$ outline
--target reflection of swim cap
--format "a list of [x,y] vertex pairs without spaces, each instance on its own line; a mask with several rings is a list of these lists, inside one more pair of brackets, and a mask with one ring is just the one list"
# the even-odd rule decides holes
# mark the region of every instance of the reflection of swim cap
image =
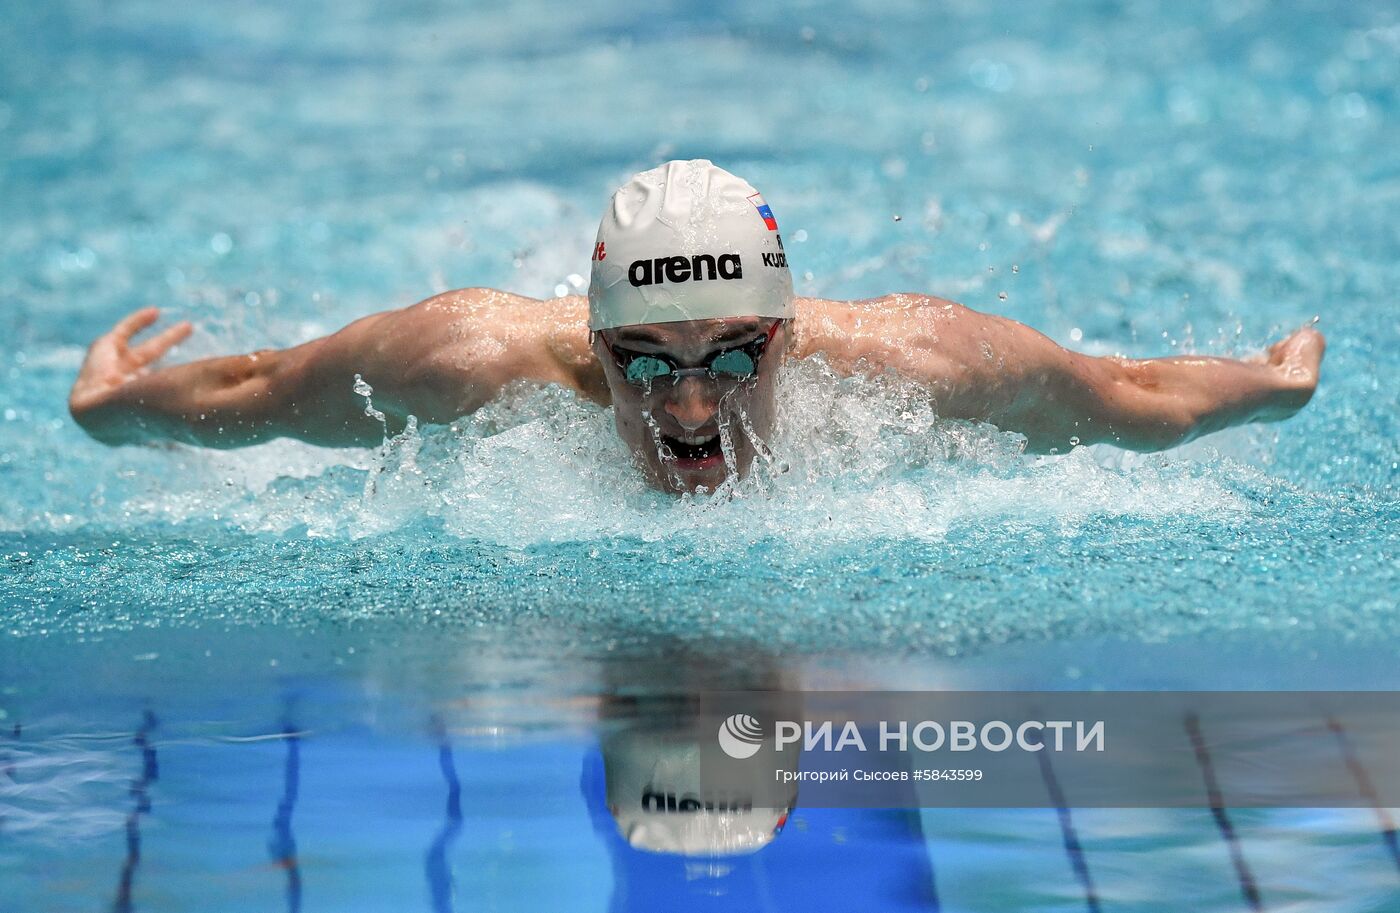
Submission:
[[791,318],[794,311],[794,291],[777,223],[761,195],[745,181],[703,159],[672,162],[635,175],[615,193],[601,223],[594,248],[589,296],[591,329],[714,318],[752,316]]
[[642,728],[613,733],[602,742],[607,805],[623,838],[636,849],[693,856],[717,856],[753,853],[769,843],[781,829],[796,798],[795,785],[784,808],[754,806],[751,797],[738,794],[719,796],[705,793],[701,785],[700,765],[701,749],[691,732]]

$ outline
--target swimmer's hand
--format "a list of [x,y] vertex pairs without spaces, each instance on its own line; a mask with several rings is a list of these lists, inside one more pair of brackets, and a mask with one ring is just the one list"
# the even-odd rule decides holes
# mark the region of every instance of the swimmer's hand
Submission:
[[365,318],[340,333],[285,350],[262,350],[247,354],[209,358],[172,366],[158,366],[159,359],[193,331],[188,321],[176,324],[137,344],[132,338],[155,322],[160,312],[152,306],[129,314],[92,344],[69,397],[70,413],[94,439],[112,446],[167,441],[224,448],[246,446],[286,435],[324,444],[371,444],[381,440],[386,426],[366,420],[362,398],[357,406],[351,382],[358,364],[375,365],[373,341],[365,332],[393,315],[376,315]]
[[128,314],[109,331],[92,342],[69,397],[69,409],[75,420],[97,439],[114,444],[113,430],[100,420],[104,406],[113,402],[123,388],[135,380],[150,373],[154,365],[171,349],[189,337],[193,329],[190,321],[182,321],[137,344],[132,344],[133,337],[156,322],[160,311],[154,307],[147,307]]

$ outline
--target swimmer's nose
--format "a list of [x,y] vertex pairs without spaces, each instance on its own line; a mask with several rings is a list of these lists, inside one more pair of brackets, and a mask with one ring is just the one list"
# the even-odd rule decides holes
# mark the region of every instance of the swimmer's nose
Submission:
[[682,378],[673,389],[663,405],[664,410],[687,432],[692,432],[711,424],[717,410],[718,403],[713,384],[706,382],[698,377],[693,376]]

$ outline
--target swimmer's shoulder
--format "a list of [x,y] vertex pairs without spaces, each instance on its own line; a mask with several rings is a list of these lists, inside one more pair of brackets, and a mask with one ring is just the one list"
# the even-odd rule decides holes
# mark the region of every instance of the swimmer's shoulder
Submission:
[[588,346],[587,301],[581,295],[543,300],[485,287],[456,289],[431,297],[405,310],[404,330],[432,340],[427,360],[416,369],[436,386],[466,390],[497,390],[515,380],[560,384],[587,395],[596,385]]
[[935,324],[967,309],[954,302],[924,293],[903,292],[856,300],[798,298],[796,302],[794,354],[800,357],[821,353],[839,360],[847,360],[889,355],[889,348],[905,349],[909,343],[928,333]]

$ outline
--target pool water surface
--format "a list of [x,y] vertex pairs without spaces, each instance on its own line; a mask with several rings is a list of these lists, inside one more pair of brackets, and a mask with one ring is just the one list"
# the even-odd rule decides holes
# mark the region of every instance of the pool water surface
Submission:
[[[988,3],[633,4],[472,8],[425,3],[181,4],[0,1],[0,693],[0,910],[385,909],[1391,910],[1400,904],[1400,856],[1375,809],[1230,809],[1172,809],[840,810],[798,807],[770,845],[749,856],[687,857],[636,851],[619,836],[604,799],[607,736],[639,724],[620,701],[713,689],[1396,689],[1400,541],[1400,221],[1400,12],[1389,4],[1123,2],[1065,7]],[[689,156],[708,158],[760,186],[782,226],[799,294],[845,298],[922,290],[1025,321],[1066,346],[1096,354],[1248,354],[1316,317],[1330,344],[1317,397],[1290,422],[1229,430],[1159,455],[1098,447],[1028,458],[1017,435],[938,418],[920,392],[888,378],[842,379],[820,362],[791,363],[781,376],[774,464],[719,497],[673,498],[645,488],[604,410],[556,388],[516,388],[455,426],[417,428],[374,449],[335,451],[283,440],[242,451],[101,447],[71,422],[64,401],[89,340],[146,303],[198,326],[176,360],[296,343],[449,288],[485,285],[547,299],[579,292],[607,194],[633,171]]]

